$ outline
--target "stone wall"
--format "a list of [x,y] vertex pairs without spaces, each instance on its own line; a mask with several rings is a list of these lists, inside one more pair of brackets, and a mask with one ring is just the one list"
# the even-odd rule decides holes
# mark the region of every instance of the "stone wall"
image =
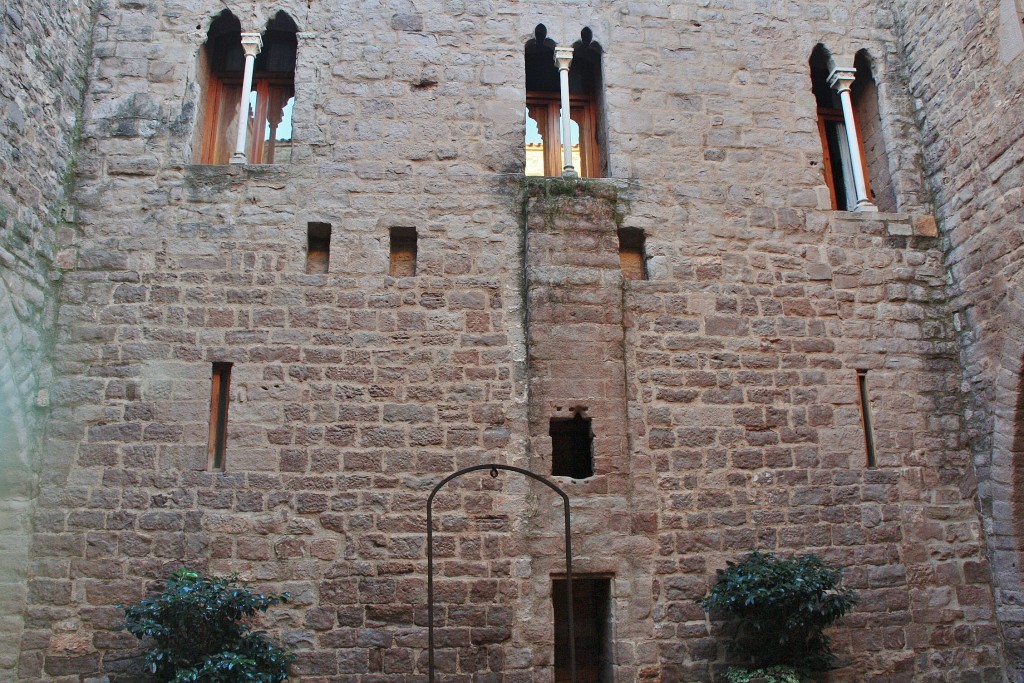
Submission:
[[0,21],[0,265],[0,559],[0,677],[13,676],[21,636],[31,505],[35,492],[47,386],[52,376],[46,359],[56,308],[56,272],[61,231],[72,216],[66,210],[84,85],[90,22],[90,2],[74,0],[50,1],[14,0],[6,3]]
[[979,476],[979,493],[995,572],[997,601],[1012,654],[1016,680],[1024,680],[1024,652],[1021,648],[1024,620],[1021,568],[1024,466],[1018,453],[1024,446],[1019,435],[1022,358],[1021,247],[1022,200],[1021,195],[1024,149],[1019,103],[1022,91],[1020,18],[1012,3],[987,0],[948,4],[903,0],[894,3],[907,56],[912,93],[920,103],[921,130],[926,143],[926,164],[942,232],[951,287],[952,307],[960,334],[966,425]]
[[[960,670],[998,681],[1004,669],[959,402],[956,355],[939,248],[927,216],[831,214],[806,60],[819,41],[845,55],[866,47],[876,58],[883,126],[899,208],[917,207],[924,195],[904,97],[893,92],[901,64],[890,12],[867,0],[828,10],[817,3],[718,3],[532,2],[246,3],[237,7],[244,28],[256,29],[282,8],[300,29],[292,164],[277,166],[190,166],[200,99],[197,57],[210,20],[223,3],[154,1],[104,6],[97,23],[76,196],[79,221],[60,303],[50,426],[36,527],[22,681],[138,680],[140,663],[115,604],[138,599],[156,579],[182,564],[241,576],[295,596],[265,624],[298,653],[293,679],[312,683],[420,681],[425,667],[425,502],[432,485],[458,468],[492,461],[549,472],[545,424],[571,400],[594,405],[598,476],[564,484],[573,499],[579,571],[611,577],[618,681],[705,681],[722,671],[725,652],[693,599],[707,591],[717,569],[755,546],[787,553],[812,550],[845,567],[863,602],[837,634],[841,680],[959,680]],[[434,500],[442,680],[550,681],[554,641],[549,587],[563,553],[558,500],[542,486],[506,474],[473,473],[453,482]],[[621,181],[542,201],[523,187],[523,47],[541,21],[558,43],[572,42],[588,26],[603,50],[609,168]],[[225,473],[207,471],[211,363],[234,363]],[[650,280],[624,282],[616,270],[615,231],[620,225],[645,232]],[[417,228],[415,277],[388,277],[388,238],[392,227]],[[866,467],[856,391],[856,371],[868,370],[879,466]],[[328,274],[305,274],[305,243],[311,221],[332,225]]]
[[[1001,678],[1001,657],[980,527],[970,495],[971,463],[960,429],[955,345],[944,301],[944,276],[933,223],[880,214],[872,217],[838,214],[809,218],[806,224],[749,229],[746,247],[672,254],[671,280],[630,283],[627,306],[633,313],[628,339],[636,405],[630,414],[643,414],[644,444],[655,460],[660,503],[656,591],[663,666],[684,681],[709,679],[706,660],[716,653],[716,643],[707,638],[703,613],[692,601],[705,593],[712,570],[752,546],[780,551],[811,550],[847,570],[847,583],[859,591],[861,602],[840,637],[844,668],[830,680],[945,680],[944,668],[956,661],[956,671],[978,671],[989,681]],[[866,369],[878,466],[867,468],[856,371]]]

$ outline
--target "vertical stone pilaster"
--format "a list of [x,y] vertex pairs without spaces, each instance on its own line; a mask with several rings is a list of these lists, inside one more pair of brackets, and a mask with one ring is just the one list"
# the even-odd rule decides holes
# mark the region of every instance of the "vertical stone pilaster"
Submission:
[[[594,476],[584,479],[556,478],[573,500],[575,573],[612,576],[612,605],[616,647],[629,654],[617,659],[616,680],[637,680],[645,661],[641,643],[650,637],[652,567],[657,513],[652,505],[641,503],[650,492],[649,460],[631,450],[629,434],[623,282],[618,255],[617,207],[614,189],[584,182],[564,196],[545,196],[542,186],[529,201],[527,220],[528,369],[530,388],[529,423],[533,471],[551,475],[552,443],[549,432],[551,418],[572,418],[577,412],[592,420]],[[560,182],[559,190],[574,186]],[[558,529],[549,527],[545,537]],[[538,584],[547,577],[534,577]]]

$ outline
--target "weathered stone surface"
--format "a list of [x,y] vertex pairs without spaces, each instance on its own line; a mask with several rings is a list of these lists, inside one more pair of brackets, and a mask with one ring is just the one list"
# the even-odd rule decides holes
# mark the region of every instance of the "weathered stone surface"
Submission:
[[[958,331],[966,432],[976,468],[976,478],[965,483],[965,489],[977,486],[994,576],[998,611],[1009,650],[1011,679],[1024,677],[1024,648],[1019,636],[1023,618],[1018,597],[1022,578],[1020,556],[1022,511],[1019,494],[1022,480],[1020,415],[1021,373],[1024,351],[1020,341],[1024,317],[1021,313],[1019,255],[1022,158],[1024,154],[1019,108],[1022,29],[1018,5],[997,0],[948,7],[914,0],[899,0],[893,3],[897,25],[907,47],[906,59],[911,91],[920,104],[918,117],[926,143],[923,160],[934,189],[939,231],[947,244],[946,264],[950,280],[951,308]],[[940,36],[936,26],[944,22],[953,30]],[[969,64],[969,78],[961,70]]]
[[[596,476],[562,483],[573,499],[576,572],[612,577],[616,681],[708,681],[724,671],[724,651],[695,602],[725,563],[756,547],[786,553],[813,551],[844,568],[862,603],[834,635],[841,666],[830,680],[1002,680],[1003,644],[1020,634],[1013,416],[1021,356],[1015,299],[1020,131],[1003,116],[1020,83],[985,71],[996,47],[997,3],[818,2],[528,3],[457,0],[252,4],[236,8],[246,30],[257,30],[280,8],[300,26],[292,164],[284,166],[191,166],[202,99],[197,55],[206,25],[224,3],[108,2],[96,13],[82,145],[73,140],[89,13],[87,5],[37,6],[22,0],[0,22],[4,107],[0,321],[4,335],[3,410],[30,437],[41,432],[31,404],[51,404],[31,539],[14,542],[1,568],[32,573],[3,593],[21,647],[0,650],[0,671],[17,681],[136,681],[142,672],[114,608],[181,563],[231,574],[295,596],[264,624],[298,652],[292,679],[314,683],[409,683],[425,676],[426,564],[423,508],[432,485],[457,468],[494,461],[550,473],[549,420],[585,407],[595,432]],[[493,480],[484,471],[454,481],[434,499],[438,666],[444,680],[552,681],[551,577],[564,570],[560,506],[548,489],[504,472]],[[523,47],[539,22],[563,45],[589,27],[604,51],[602,144],[614,182],[523,188]],[[886,148],[885,214],[829,213],[807,58],[819,40],[837,55],[869,50],[879,88],[879,126],[867,142],[874,164]],[[211,362],[234,363],[225,472],[207,472]],[[644,230],[650,280],[623,280],[616,251],[618,227]],[[388,276],[388,231],[413,226],[418,232],[415,277]],[[328,273],[305,273],[305,242],[310,221],[332,224]],[[867,467],[856,372],[866,370],[878,467]],[[63,174],[77,148],[75,210],[63,212]],[[932,220],[924,173],[936,189],[942,240]],[[53,382],[43,360],[54,319]],[[51,284],[52,259],[65,271],[59,297]],[[25,524],[0,514],[13,539]],[[921,102],[919,137],[911,97]]]
[[0,594],[4,595],[0,618],[0,678],[10,680],[16,675],[22,631],[28,560],[31,501],[37,491],[41,438],[49,398],[46,388],[53,378],[48,357],[56,308],[59,270],[73,267],[72,259],[56,257],[66,222],[72,216],[69,193],[88,58],[87,49],[91,28],[91,2],[41,2],[34,0],[10,0],[0,16],[0,520]]

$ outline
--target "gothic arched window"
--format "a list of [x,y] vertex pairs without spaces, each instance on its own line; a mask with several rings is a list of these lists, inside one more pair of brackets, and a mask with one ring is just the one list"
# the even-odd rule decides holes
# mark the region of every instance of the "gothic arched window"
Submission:
[[[245,108],[245,134],[242,149],[237,149],[239,112],[241,105],[246,54],[243,48],[240,21],[226,9],[211,23],[205,48],[206,83],[199,155],[202,164],[224,164],[233,160],[256,164],[287,163],[291,157],[292,131],[292,109],[294,102],[294,76],[297,47],[297,26],[286,13],[280,12],[268,22],[254,61],[252,81]],[[238,151],[244,152],[244,159],[239,158]]]
[[[560,75],[555,59],[555,43],[548,39],[544,25],[537,25],[534,38],[527,42],[525,49],[527,119],[526,124],[526,163],[525,174],[531,176],[561,176],[564,165],[562,142]],[[572,166],[581,177],[601,177],[605,173],[600,141],[601,48],[592,38],[590,30],[584,28],[580,40],[573,44],[571,66],[568,73]]]

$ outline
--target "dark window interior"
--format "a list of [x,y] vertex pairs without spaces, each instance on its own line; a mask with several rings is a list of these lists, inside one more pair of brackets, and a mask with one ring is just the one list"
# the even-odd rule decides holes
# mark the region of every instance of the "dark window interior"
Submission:
[[[297,27],[292,19],[284,12],[279,12],[267,24],[262,36],[262,48],[254,62],[254,74],[292,74],[295,68],[297,48]],[[241,74],[244,69],[244,52],[241,45],[241,25],[239,20],[226,9],[211,24],[208,34],[208,46],[210,50],[212,70],[220,74]]]
[[311,222],[308,226],[308,238],[306,272],[313,274],[329,273],[331,225],[327,223]]
[[232,363],[216,362],[212,364],[211,389],[211,412],[208,454],[208,467],[213,470],[223,470],[225,466],[225,458],[231,374]]
[[551,418],[549,431],[552,441],[552,475],[583,479],[594,475],[592,446],[593,438],[591,427],[591,420],[577,413],[572,419]]
[[[613,677],[611,610],[611,579],[596,577],[573,577],[573,604],[575,640],[575,652],[577,668],[577,683],[612,683]],[[555,683],[570,683],[569,633],[567,593],[567,580],[555,579],[552,586],[552,595],[555,619]]]
[[620,266],[624,278],[634,280],[646,280],[648,276],[646,264],[645,237],[642,230],[635,228],[624,228],[618,230]]
[[394,277],[411,277],[416,275],[417,237],[415,228],[407,227],[391,227],[390,232],[390,259],[389,274]]
[[857,374],[860,408],[866,451],[866,462],[867,466],[873,468],[877,465],[870,408],[870,402],[867,383],[867,370],[858,370]]

